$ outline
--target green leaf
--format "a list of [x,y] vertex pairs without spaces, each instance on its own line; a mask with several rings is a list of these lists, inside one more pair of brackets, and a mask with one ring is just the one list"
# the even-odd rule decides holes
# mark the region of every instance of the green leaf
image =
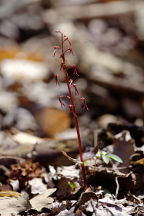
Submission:
[[96,155],[97,158],[101,158],[103,156],[101,155],[106,155],[108,153],[104,151],[98,151]]
[[88,160],[87,160],[82,163],[85,165],[88,163]]
[[122,163],[123,162],[121,158],[118,156],[114,154],[108,153],[107,156],[108,157],[120,163]]
[[101,156],[101,152],[99,150],[96,155],[97,158],[100,158]]
[[107,153],[108,152],[102,151],[101,150],[101,155],[106,155]]
[[110,159],[107,155],[102,155],[102,159],[107,165],[109,163]]
[[68,182],[68,184],[73,191],[76,187],[76,185],[72,182]]

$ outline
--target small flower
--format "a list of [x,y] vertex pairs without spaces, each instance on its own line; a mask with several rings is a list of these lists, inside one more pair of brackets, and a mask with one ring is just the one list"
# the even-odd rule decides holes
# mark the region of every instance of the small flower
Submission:
[[56,74],[55,77],[56,85],[59,85],[60,86],[59,74]]
[[59,101],[61,105],[61,107],[65,107],[65,103],[61,100],[65,97],[63,96],[59,96]]
[[81,97],[80,99],[83,103],[83,109],[88,110],[88,108],[86,100],[84,97]]
[[75,91],[75,95],[79,95],[79,90],[78,92],[77,86],[78,85],[74,84],[72,85]]

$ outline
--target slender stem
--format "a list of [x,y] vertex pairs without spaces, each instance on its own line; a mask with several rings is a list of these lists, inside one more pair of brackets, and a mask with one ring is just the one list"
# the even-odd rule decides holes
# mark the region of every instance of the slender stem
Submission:
[[76,111],[73,97],[72,93],[69,79],[68,74],[66,66],[65,68],[66,61],[64,53],[64,47],[63,34],[61,34],[61,49],[62,53],[61,57],[63,62],[63,70],[65,74],[65,78],[68,90],[68,93],[70,98],[70,102],[72,106],[72,111],[75,123],[76,130],[77,134],[78,142],[79,149],[80,159],[82,163],[81,166],[83,179],[84,187],[85,191],[87,189],[87,185],[86,178],[85,168],[83,162],[84,162],[83,159],[83,151],[82,146],[80,133],[79,126],[78,117]]

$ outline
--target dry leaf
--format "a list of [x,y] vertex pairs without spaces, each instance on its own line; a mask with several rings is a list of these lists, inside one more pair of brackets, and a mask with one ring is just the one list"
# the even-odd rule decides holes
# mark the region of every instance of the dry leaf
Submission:
[[28,183],[31,187],[31,193],[34,194],[41,194],[45,192],[46,190],[47,192],[47,185],[43,183],[43,182],[42,178],[33,178],[33,179],[28,182]]
[[6,59],[1,62],[1,72],[2,74],[5,78],[17,81],[24,82],[29,82],[34,80],[38,80],[46,78],[48,74],[48,68],[46,64],[40,62],[36,62],[28,60],[22,59]]
[[136,161],[135,164],[144,165],[144,158],[140,158],[142,159]]
[[27,133],[21,132],[19,132],[13,136],[13,140],[16,142],[17,142],[22,145],[28,144],[33,145],[40,143],[44,140],[40,138]]
[[69,115],[66,111],[60,110],[53,108],[45,108],[38,113],[36,117],[44,133],[49,136],[53,136],[57,133],[62,132],[69,128],[70,126],[70,119]]
[[119,165],[121,166],[128,166],[130,163],[130,157],[134,154],[135,150],[135,142],[131,137],[129,131],[122,131],[122,132],[116,135],[114,139],[114,151],[113,153],[120,157],[123,161],[124,162]]
[[16,48],[13,47],[9,47],[9,49],[0,49],[0,61],[1,61],[5,59],[11,59],[15,58],[20,50],[19,49],[15,47]]
[[5,216],[18,215],[20,212],[25,211],[31,208],[31,206],[30,204],[27,196],[24,195],[26,194],[20,194],[14,191],[1,191],[0,194],[0,215]]
[[53,203],[54,199],[50,197],[49,196],[53,194],[56,190],[54,187],[53,189],[49,189],[44,193],[36,196],[30,200],[30,202],[32,206],[32,208],[33,208],[39,211],[43,208],[46,207],[52,203]]

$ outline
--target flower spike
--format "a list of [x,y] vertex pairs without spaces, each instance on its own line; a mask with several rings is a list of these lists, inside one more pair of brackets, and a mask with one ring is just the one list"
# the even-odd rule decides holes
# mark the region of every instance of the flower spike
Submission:
[[[79,92],[75,83],[74,82],[73,77],[74,75],[78,76],[78,73],[75,66],[73,65],[72,64],[73,71],[72,75],[68,73],[67,60],[66,56],[68,53],[73,54],[73,51],[71,43],[68,37],[64,35],[61,31],[55,31],[60,34],[60,46],[54,46],[54,57],[55,55],[57,50],[59,49],[59,57],[61,61],[60,67],[60,71],[63,72],[65,78],[66,86],[67,84],[68,95],[66,96],[61,96],[59,97],[59,101],[61,105],[61,107],[65,107],[67,105],[63,102],[63,98],[65,98],[69,100],[69,106],[68,104],[69,109],[73,116],[76,130],[80,157],[80,162],[79,164],[81,167],[83,179],[84,188],[85,190],[87,189],[86,176],[84,164],[83,155],[83,151],[81,139],[80,131],[77,113],[76,110],[75,101],[74,101],[72,88],[74,88],[75,94],[75,95],[79,95]],[[83,104],[84,109],[88,109],[85,98],[81,97],[80,100],[82,100]],[[58,75],[56,75],[56,83],[58,84],[59,82]]]

